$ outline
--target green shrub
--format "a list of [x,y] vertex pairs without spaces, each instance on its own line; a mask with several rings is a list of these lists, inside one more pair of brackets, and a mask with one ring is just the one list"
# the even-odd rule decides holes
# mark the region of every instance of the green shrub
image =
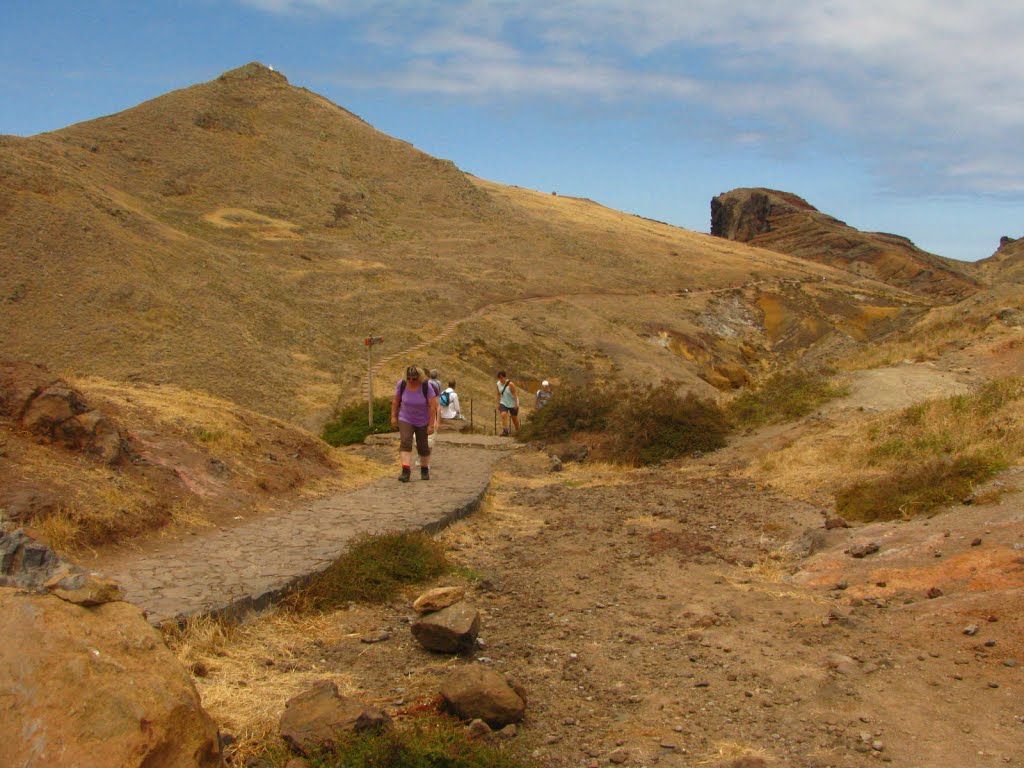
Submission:
[[712,451],[724,446],[729,429],[728,421],[722,410],[711,401],[699,399],[692,392],[681,396],[677,386],[667,382],[657,387],[649,386],[633,389],[628,398],[621,399],[615,412],[614,425],[610,439],[604,448],[611,460],[636,466],[652,464],[700,451]]
[[845,394],[846,390],[831,384],[824,372],[807,372],[794,371],[775,374],[753,391],[745,392],[730,403],[728,410],[734,422],[741,427],[754,427],[791,420],[809,414],[822,403]]
[[677,385],[667,382],[655,387],[650,385],[608,386],[566,386],[559,389],[544,408],[531,414],[519,436],[524,440],[566,441],[578,433],[603,433],[607,436],[595,452],[599,457],[613,462],[637,466],[656,463],[698,451],[714,450],[723,446],[729,430],[728,420],[718,406],[691,394],[681,395]]
[[972,492],[974,486],[1006,468],[1007,463],[995,454],[975,454],[898,468],[883,477],[851,484],[836,493],[836,509],[839,514],[849,519],[869,522],[879,520],[905,519],[930,512],[946,504],[957,503]]
[[286,603],[295,609],[307,611],[323,611],[343,606],[350,602],[380,603],[392,599],[403,586],[427,581],[449,571],[451,567],[442,546],[429,535],[420,531],[359,536],[354,540],[345,554],[298,591],[289,597]]
[[533,763],[516,754],[516,744],[502,744],[472,739],[466,733],[465,728],[442,717],[427,717],[416,720],[409,727],[378,732],[364,732],[345,735],[331,753],[322,755],[312,761],[313,768],[527,768]]
[[366,403],[354,403],[346,406],[324,425],[321,438],[332,446],[350,445],[363,442],[368,434],[393,431],[390,420],[392,399],[385,397],[373,399],[373,428],[368,423],[368,409]]
[[606,430],[620,393],[619,387],[596,385],[587,386],[567,385],[557,389],[545,408],[531,413],[519,435],[523,440],[567,440],[576,432],[598,432]]

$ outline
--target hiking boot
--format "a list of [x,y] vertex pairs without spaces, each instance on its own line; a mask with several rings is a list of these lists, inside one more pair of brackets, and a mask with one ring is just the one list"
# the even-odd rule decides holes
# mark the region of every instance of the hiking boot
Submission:
[[501,433],[501,436],[509,436],[509,431],[508,429],[504,429]]
[[421,467],[420,472],[420,476],[421,480],[430,480],[430,472],[429,467]]
[[411,471],[410,467],[403,467],[399,476],[398,479],[401,482],[409,482],[411,477]]

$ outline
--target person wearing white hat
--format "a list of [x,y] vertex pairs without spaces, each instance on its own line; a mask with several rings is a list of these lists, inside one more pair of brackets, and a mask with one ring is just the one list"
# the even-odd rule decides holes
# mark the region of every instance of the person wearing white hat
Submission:
[[541,388],[536,393],[535,409],[538,410],[542,409],[548,402],[551,398],[553,394],[549,381],[545,380],[541,382]]

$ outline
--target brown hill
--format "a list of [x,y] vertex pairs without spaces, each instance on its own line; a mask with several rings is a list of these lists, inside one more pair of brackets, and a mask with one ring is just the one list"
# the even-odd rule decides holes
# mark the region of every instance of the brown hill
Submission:
[[1024,238],[1002,237],[999,247],[993,255],[976,263],[977,268],[985,280],[994,285],[998,283],[1024,283]]
[[972,294],[979,286],[969,273],[970,266],[923,251],[903,236],[882,233],[862,232],[820,211],[801,198],[790,193],[760,188],[741,188],[719,195],[711,201],[711,235],[761,247],[815,261],[888,283],[913,292],[946,300],[958,300]]
[[387,387],[408,359],[430,362],[489,404],[494,367],[507,366],[527,388],[536,380],[676,379],[699,391],[736,386],[782,355],[787,359],[877,337],[914,317],[931,301],[809,261],[714,238],[610,210],[589,201],[507,187],[465,175],[450,162],[428,156],[259,64],[250,64],[207,82],[167,94],[121,113],[30,138],[0,137],[0,240],[3,250],[0,327],[8,356],[48,366],[57,373],[198,390],[315,429],[338,401],[358,398],[366,368],[365,335],[384,336],[383,354],[397,355],[379,375],[378,387]]

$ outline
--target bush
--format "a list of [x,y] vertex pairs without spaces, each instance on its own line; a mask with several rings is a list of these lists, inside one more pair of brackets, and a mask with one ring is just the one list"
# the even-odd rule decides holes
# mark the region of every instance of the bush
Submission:
[[565,440],[577,432],[599,432],[607,429],[619,394],[618,388],[600,385],[582,386],[568,385],[558,389],[544,408],[531,414],[520,433],[520,438],[526,440]]
[[845,394],[844,388],[832,386],[824,372],[808,372],[792,371],[775,374],[761,384],[757,389],[744,393],[731,402],[728,408],[729,414],[738,426],[755,427],[796,419],[810,413],[822,403]]
[[723,446],[729,429],[727,418],[715,404],[688,394],[681,396],[677,386],[667,382],[657,387],[632,385],[627,390],[614,386],[567,386],[559,389],[543,409],[532,414],[519,435],[524,440],[566,441],[578,433],[605,433],[606,437],[595,453],[610,461],[637,466],[656,463],[697,451],[714,450]]
[[681,397],[677,386],[666,382],[657,387],[648,386],[633,390],[628,398],[621,399],[615,413],[613,433],[604,450],[613,461],[637,466],[656,463],[700,451],[713,451],[724,446],[729,429],[728,420],[720,408],[711,401],[700,399],[690,392]]
[[366,403],[354,403],[346,406],[324,425],[321,438],[334,447],[362,443],[369,434],[394,431],[390,421],[392,398],[381,397],[373,399],[373,428],[368,425],[368,411]]
[[879,520],[905,519],[921,514],[926,514],[946,504],[957,503],[970,494],[976,484],[982,482],[1008,466],[1005,461],[993,455],[978,454],[959,457],[955,459],[937,460],[911,467],[901,467],[880,478],[855,483],[836,492],[836,512],[846,518],[868,522]]
[[515,744],[505,745],[470,738],[464,728],[444,718],[434,716],[421,718],[407,728],[375,732],[354,733],[344,736],[333,751],[312,761],[313,768],[526,768],[532,763],[515,755]]
[[291,608],[307,611],[323,611],[343,606],[350,602],[382,603],[393,598],[403,586],[427,581],[448,572],[451,568],[442,546],[425,532],[395,532],[378,535],[364,535],[356,538],[344,555],[315,577],[303,588],[289,597],[286,602]]

